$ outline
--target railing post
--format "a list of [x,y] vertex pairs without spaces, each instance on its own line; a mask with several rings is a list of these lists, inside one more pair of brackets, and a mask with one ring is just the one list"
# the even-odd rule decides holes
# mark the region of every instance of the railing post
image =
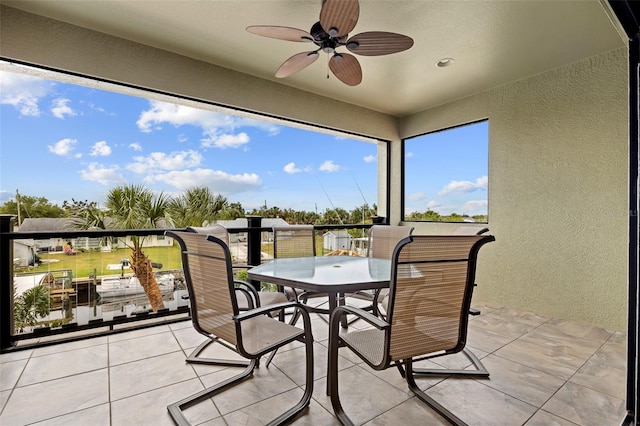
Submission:
[[[247,265],[256,266],[261,263],[261,224],[262,216],[247,216],[248,235],[247,238]],[[259,291],[260,289],[260,282],[251,280],[251,284]]]
[[12,233],[16,215],[0,215],[0,350],[11,347],[12,341],[11,337],[13,332],[14,323],[13,318],[13,241],[5,234],[11,232]]

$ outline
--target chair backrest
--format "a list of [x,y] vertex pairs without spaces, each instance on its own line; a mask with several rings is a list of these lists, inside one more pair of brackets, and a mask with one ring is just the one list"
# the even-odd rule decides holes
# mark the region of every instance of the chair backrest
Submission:
[[414,228],[406,226],[374,225],[369,229],[369,234],[367,250],[367,257],[371,257],[391,259],[394,250],[399,241],[412,234]]
[[172,237],[180,244],[184,274],[189,296],[192,321],[196,330],[204,334],[212,334],[234,345],[238,344],[236,326],[232,318],[239,313],[234,286],[229,249],[225,242],[213,236],[190,232],[167,231],[166,235]]
[[273,227],[274,257],[279,258],[304,257],[315,256],[316,252],[315,233],[313,225],[290,225],[286,226],[277,226]]
[[394,253],[389,292],[389,299],[388,321],[391,325],[391,332],[388,337],[388,353],[392,361],[416,357],[443,351],[453,353],[463,350],[466,343],[468,316],[474,285],[477,255],[481,246],[496,239],[492,236],[411,236],[401,242]]
[[223,241],[229,246],[229,233],[227,229],[222,225],[214,224],[215,225],[204,227],[193,227],[191,226],[186,228],[187,231],[196,233],[208,235],[212,235],[219,239]]

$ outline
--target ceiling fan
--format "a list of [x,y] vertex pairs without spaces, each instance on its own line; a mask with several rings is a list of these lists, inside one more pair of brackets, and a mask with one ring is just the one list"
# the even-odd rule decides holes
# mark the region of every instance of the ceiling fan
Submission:
[[258,35],[287,41],[302,42],[311,42],[317,46],[315,50],[299,53],[289,58],[280,66],[275,75],[279,78],[287,77],[301,70],[310,65],[318,59],[320,50],[332,56],[329,60],[329,68],[338,79],[349,86],[357,86],[362,80],[362,72],[361,67],[356,57],[348,53],[336,52],[338,48],[344,47],[352,53],[365,56],[378,56],[391,54],[407,50],[413,46],[413,39],[407,36],[395,33],[376,31],[359,33],[349,38],[348,33],[352,31],[357,23],[359,15],[359,5],[358,0],[323,0],[319,22],[314,23],[309,32],[295,28],[280,26],[249,26],[245,30]]

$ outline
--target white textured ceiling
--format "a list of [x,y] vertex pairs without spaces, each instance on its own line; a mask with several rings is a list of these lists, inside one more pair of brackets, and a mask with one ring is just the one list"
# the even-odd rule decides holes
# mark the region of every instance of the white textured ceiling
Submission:
[[[416,43],[410,50],[392,55],[373,57],[358,56],[363,72],[363,83],[354,87],[346,86],[334,77],[327,78],[327,58],[325,53],[311,66],[285,79],[276,79],[274,74],[280,64],[295,53],[312,50],[312,45],[261,37],[247,32],[245,28],[250,25],[275,25],[295,27],[307,31],[319,19],[321,0],[212,0],[200,1],[140,0],[136,1],[114,0],[71,1],[67,0],[31,0],[9,1],[1,0],[3,4],[169,51],[395,116],[404,116],[623,46],[623,41],[608,18],[605,8],[598,0],[558,1],[531,0],[469,1],[360,0],[360,18],[351,35],[367,31],[389,31],[411,36]],[[438,69],[434,63],[447,56],[456,60],[452,66]]]

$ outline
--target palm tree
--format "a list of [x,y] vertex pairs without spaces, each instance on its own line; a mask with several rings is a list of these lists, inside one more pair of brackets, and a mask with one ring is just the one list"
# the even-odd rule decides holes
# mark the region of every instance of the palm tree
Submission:
[[238,218],[242,218],[246,217],[245,211],[240,202],[234,202],[228,204],[224,209],[220,211],[218,219],[227,220],[233,220]]
[[[107,194],[104,210],[98,209],[96,205],[90,203],[75,211],[73,215],[77,219],[76,227],[83,229],[144,229],[173,227],[173,221],[168,213],[168,209],[171,199],[162,193],[156,195],[149,189],[141,185],[123,185],[111,189]],[[131,267],[144,290],[154,312],[164,307],[161,293],[153,271],[150,259],[146,256],[142,249],[144,237],[133,235],[131,239]]]
[[18,296],[14,286],[14,316],[14,320],[15,326],[18,332],[22,332],[26,326],[34,326],[38,323],[38,318],[43,318],[49,315],[52,302],[49,289],[46,285],[38,285],[25,291]]
[[170,202],[169,211],[176,227],[181,228],[189,226],[206,226],[221,218],[222,213],[228,208],[228,202],[226,198],[219,194],[217,195],[211,192],[207,186],[188,188],[184,194],[176,197]]
[[[173,227],[173,222],[168,213],[168,209],[171,199],[163,193],[155,194],[149,189],[141,185],[126,185],[113,188],[108,192],[105,204],[107,217],[112,220],[111,227],[118,229],[144,229],[166,227]],[[142,249],[144,237],[132,235],[131,240],[131,267],[144,290],[154,312],[164,307],[161,293],[154,274],[153,274],[151,262]]]

